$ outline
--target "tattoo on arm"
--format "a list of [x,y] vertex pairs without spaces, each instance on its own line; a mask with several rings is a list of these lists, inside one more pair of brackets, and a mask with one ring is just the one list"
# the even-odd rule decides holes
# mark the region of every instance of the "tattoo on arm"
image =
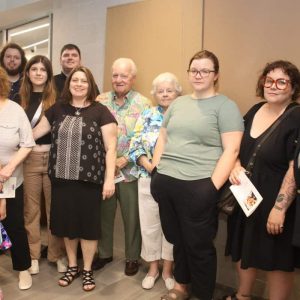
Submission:
[[278,202],[278,203],[283,201],[284,199],[284,195],[283,194],[279,194],[277,197],[276,202]]
[[282,209],[283,210],[287,210],[293,201],[296,195],[296,186],[294,177],[292,164],[291,164],[284,178],[278,195],[275,202],[275,206]]

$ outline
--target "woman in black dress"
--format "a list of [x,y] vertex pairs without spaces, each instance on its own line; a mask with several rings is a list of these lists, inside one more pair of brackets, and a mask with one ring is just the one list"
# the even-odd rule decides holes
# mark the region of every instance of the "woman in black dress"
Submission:
[[300,248],[300,129],[299,132],[297,147],[294,162],[294,174],[295,178],[296,194],[296,213],[294,230],[293,239],[293,245],[299,248]]
[[67,80],[62,96],[63,102],[56,103],[46,111],[44,116],[34,130],[34,137],[38,138],[51,131],[51,145],[49,161],[49,174],[52,186],[52,194],[50,218],[50,227],[52,234],[64,238],[69,264],[68,269],[59,281],[59,285],[64,287],[69,285],[80,273],[77,263],[77,246],[80,241],[83,255],[83,290],[89,291],[95,288],[95,284],[91,267],[92,262],[97,246],[100,229],[100,208],[101,200],[112,196],[114,192],[114,176],[116,153],[117,130],[116,121],[107,108],[99,103],[95,102],[96,96],[95,83],[91,73],[86,67],[77,67],[72,71]]
[[[240,208],[228,219],[228,238],[226,248],[226,254],[232,256],[232,260],[237,263],[237,267],[239,278],[239,287],[236,295],[223,297],[227,299],[249,299],[256,276],[256,269],[267,271],[270,299],[288,299],[293,285],[294,267],[298,268],[296,250],[292,245],[292,238],[295,214],[293,164],[293,160],[300,121],[300,108],[297,107],[284,118],[279,125],[263,144],[257,156],[251,178],[253,183],[264,198],[262,202],[251,216],[247,218]],[[280,116],[296,105],[294,101],[298,98],[300,89],[300,73],[296,66],[286,61],[276,61],[272,63],[267,64],[258,80],[257,93],[264,101],[253,106],[245,116],[245,133],[241,145],[240,156],[230,176],[230,181],[234,184],[239,184],[238,173],[245,168],[256,145]]]

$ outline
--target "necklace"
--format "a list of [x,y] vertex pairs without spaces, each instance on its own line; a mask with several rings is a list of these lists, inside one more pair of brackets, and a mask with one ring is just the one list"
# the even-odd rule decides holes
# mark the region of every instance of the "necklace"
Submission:
[[76,110],[75,113],[76,116],[80,116],[82,108],[86,107],[85,106],[85,100],[83,103],[83,106],[78,108],[79,107],[75,107]]

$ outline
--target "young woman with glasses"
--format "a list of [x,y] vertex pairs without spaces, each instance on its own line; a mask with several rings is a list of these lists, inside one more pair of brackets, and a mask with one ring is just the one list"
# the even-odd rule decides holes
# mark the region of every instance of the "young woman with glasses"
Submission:
[[172,103],[165,114],[153,158],[153,165],[157,165],[157,171],[152,175],[151,190],[154,199],[158,202],[162,228],[167,240],[175,246],[173,251],[175,264],[174,275],[176,282],[174,288],[161,298],[166,300],[173,299],[188,299],[188,284],[192,284],[192,290],[195,296],[204,300],[212,299],[215,285],[216,273],[216,252],[213,241],[217,231],[217,207],[218,191],[227,179],[238,155],[243,129],[242,118],[236,104],[225,96],[217,93],[216,85],[219,77],[219,63],[217,57],[211,52],[205,50],[197,53],[190,60],[188,71],[188,78],[193,90],[192,94],[179,97]]
[[[288,299],[293,285],[294,268],[299,266],[299,256],[296,249],[292,245],[292,240],[295,212],[295,196],[293,168],[293,161],[300,122],[300,107],[295,107],[287,115],[263,144],[257,155],[253,171],[251,176],[251,180],[264,199],[251,216],[247,218],[240,208],[228,219],[228,237],[226,249],[226,253],[232,256],[232,260],[237,263],[237,268],[239,279],[239,286],[236,294],[223,298],[228,300],[233,299],[250,300],[252,288],[256,277],[257,269],[267,271],[267,276],[269,288],[269,299]],[[258,80],[257,87],[257,95],[264,100],[253,106],[244,117],[245,123],[245,132],[241,145],[240,155],[230,176],[230,181],[234,184],[239,184],[239,172],[243,171],[249,160],[254,148],[269,130],[276,120],[294,106],[300,90],[300,73],[296,66],[286,61],[276,61],[266,65]]]

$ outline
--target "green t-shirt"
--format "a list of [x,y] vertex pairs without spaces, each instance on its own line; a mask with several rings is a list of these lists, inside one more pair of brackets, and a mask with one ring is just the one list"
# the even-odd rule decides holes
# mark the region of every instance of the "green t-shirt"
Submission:
[[222,133],[244,130],[243,119],[239,110],[235,102],[222,95],[218,95],[204,99],[193,99],[189,94],[178,98],[171,104],[164,117],[163,127],[167,128],[167,142],[158,167],[158,172],[182,180],[195,180],[210,177],[223,151],[221,137]]

